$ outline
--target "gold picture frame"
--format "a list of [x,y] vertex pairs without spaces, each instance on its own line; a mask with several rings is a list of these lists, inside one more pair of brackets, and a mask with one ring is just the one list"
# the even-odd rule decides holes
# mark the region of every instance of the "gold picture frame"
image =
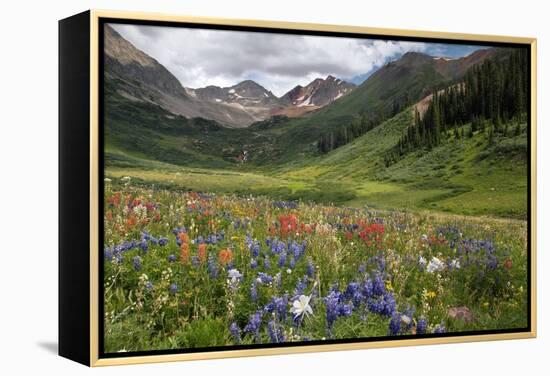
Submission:
[[[60,355],[94,367],[102,366],[257,356],[394,347],[501,340],[535,338],[537,333],[536,284],[536,134],[537,40],[532,38],[377,28],[368,27],[240,19],[212,18],[165,14],[100,10],[91,10],[80,15],[60,21],[60,75],[64,72],[63,59],[69,59],[69,48],[79,48],[86,51],[84,59],[89,58],[89,72],[80,72],[84,80],[88,80],[89,90],[82,93],[83,88],[73,77],[60,86],[60,134],[66,131],[64,124],[71,116],[64,113],[67,102],[62,100],[66,96],[73,96],[77,93],[88,113],[78,115],[89,118],[87,126],[89,132],[82,140],[87,139],[88,161],[80,161],[86,170],[89,185],[85,214],[89,223],[87,247],[80,250],[81,256],[68,255],[66,242],[60,242],[60,298]],[[100,118],[99,107],[100,46],[98,28],[102,19],[115,19],[129,21],[145,21],[195,23],[216,26],[235,26],[267,29],[313,31],[420,38],[497,43],[515,43],[529,46],[530,50],[530,134],[530,235],[530,330],[520,332],[446,336],[442,337],[397,339],[363,342],[240,349],[187,353],[110,357],[100,357],[99,344],[100,325],[98,307],[100,303],[99,242],[101,216],[99,207],[100,188],[99,173],[101,157],[99,127]],[[88,317],[70,327],[66,327],[66,320],[73,307],[70,302],[76,291],[86,291]],[[60,154],[61,171],[61,183],[65,184],[71,172],[69,167],[63,175],[63,161],[71,156],[71,150]],[[64,238],[66,231],[76,229],[77,224],[62,223],[59,236]],[[73,347],[86,336],[81,335],[87,327],[87,343],[77,350],[69,350],[69,346]],[[81,36],[80,40],[62,39],[69,31]],[[73,195],[68,187],[66,192],[60,192],[60,200],[68,200]],[[77,274],[86,270],[90,277],[83,282]],[[66,216],[61,221],[70,221]],[[70,215],[62,210],[62,214]]]

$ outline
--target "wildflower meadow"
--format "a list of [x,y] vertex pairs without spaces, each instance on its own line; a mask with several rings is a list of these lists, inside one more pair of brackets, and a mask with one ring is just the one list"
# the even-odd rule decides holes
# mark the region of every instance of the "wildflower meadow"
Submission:
[[429,336],[437,334],[523,328],[527,326],[527,230],[526,221],[463,216],[421,211],[391,211],[318,204],[306,201],[280,201],[257,195],[240,195],[159,188],[134,184],[130,176],[105,180],[103,273],[105,352],[140,351],[231,346],[407,336]]

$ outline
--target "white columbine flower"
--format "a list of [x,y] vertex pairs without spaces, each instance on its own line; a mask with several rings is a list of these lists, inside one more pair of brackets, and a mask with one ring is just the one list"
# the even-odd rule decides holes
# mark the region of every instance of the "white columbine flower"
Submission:
[[421,266],[425,266],[427,264],[427,260],[422,256],[420,256],[418,262]]
[[228,276],[231,282],[232,283],[234,284],[235,283],[242,278],[242,274],[236,269],[230,269],[228,272]]
[[445,269],[445,265],[442,261],[435,257],[432,257],[426,269],[428,273],[432,273],[441,271]]
[[298,318],[299,316],[304,315],[313,314],[312,308],[309,304],[311,297],[311,296],[300,295],[298,299],[293,302],[293,305],[290,310],[291,313],[294,314],[294,319]]
[[460,261],[457,259],[453,259],[451,262],[450,267],[451,265],[451,269],[460,269],[461,265],[460,266]]

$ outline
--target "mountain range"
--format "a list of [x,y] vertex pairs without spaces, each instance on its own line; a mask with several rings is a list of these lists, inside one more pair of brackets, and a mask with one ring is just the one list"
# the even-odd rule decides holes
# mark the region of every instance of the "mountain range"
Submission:
[[230,87],[209,86],[195,89],[183,87],[177,78],[156,60],[135,47],[110,26],[105,25],[105,73],[107,80],[117,81],[117,91],[129,99],[154,103],[173,113],[191,118],[198,117],[214,120],[223,125],[234,127],[245,127],[274,115],[299,116],[307,112],[320,108],[349,93],[355,88],[354,84],[329,76],[325,79],[317,78],[305,87],[297,86],[279,98],[259,84],[251,80],[246,80]]
[[[298,85],[280,98],[254,81],[247,80],[230,87],[209,86],[202,88],[189,88],[182,86],[178,79],[156,60],[135,47],[109,26],[105,26],[105,72],[106,118],[109,134],[108,145],[134,152],[149,154],[157,159],[178,164],[191,158],[204,158],[194,153],[200,151],[208,155],[209,160],[220,157],[224,161],[234,160],[245,148],[248,153],[247,162],[252,163],[269,163],[276,159],[288,161],[294,158],[317,153],[317,140],[322,136],[349,125],[359,117],[368,117],[370,121],[378,124],[405,109],[422,101],[424,107],[428,104],[432,93],[458,83],[469,68],[486,60],[507,54],[506,49],[494,48],[478,50],[467,56],[454,59],[432,56],[416,52],[407,52],[398,59],[387,63],[371,74],[361,85],[357,86],[332,76],[316,79],[306,86]],[[168,140],[169,133],[170,147],[144,139],[145,135],[156,140]]]

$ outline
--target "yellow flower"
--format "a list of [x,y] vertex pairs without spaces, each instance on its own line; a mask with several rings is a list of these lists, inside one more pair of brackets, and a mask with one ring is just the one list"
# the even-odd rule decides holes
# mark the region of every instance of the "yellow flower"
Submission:
[[393,291],[393,287],[391,281],[392,280],[386,280],[385,285],[386,285],[386,289],[389,291]]
[[435,298],[437,294],[433,291],[428,291],[427,293],[427,297],[431,299]]
[[484,308],[488,308],[489,304],[489,302],[484,302],[483,305]]

